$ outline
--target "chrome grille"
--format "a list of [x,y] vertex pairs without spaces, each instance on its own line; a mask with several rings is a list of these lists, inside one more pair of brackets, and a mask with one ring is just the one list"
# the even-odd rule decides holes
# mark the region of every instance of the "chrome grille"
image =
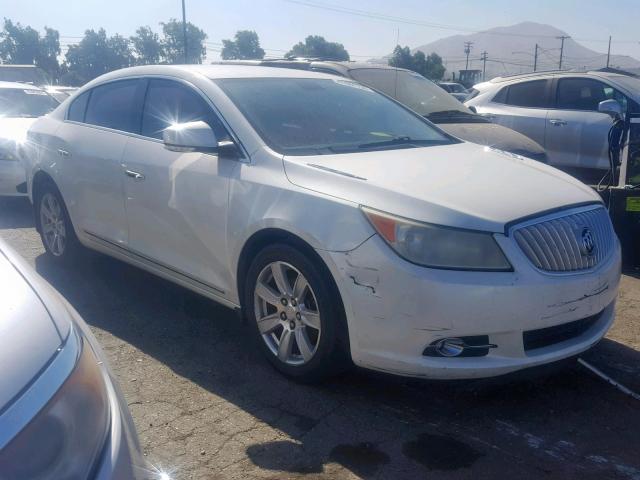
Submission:
[[[611,253],[614,243],[614,232],[607,212],[602,206],[546,219],[516,227],[514,231],[514,237],[519,246],[533,264],[540,269],[552,272],[565,272],[589,269],[597,265]],[[590,252],[589,245],[593,247]]]

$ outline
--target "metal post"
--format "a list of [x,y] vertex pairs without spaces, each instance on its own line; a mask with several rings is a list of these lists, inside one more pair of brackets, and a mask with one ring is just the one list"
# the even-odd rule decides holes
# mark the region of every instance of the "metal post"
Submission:
[[562,63],[563,55],[564,43],[565,39],[568,39],[572,37],[563,35],[555,38],[562,40],[561,41],[560,55],[559,64],[559,70],[562,70]]
[[464,51],[466,55],[466,65],[465,70],[468,70],[469,66],[469,55],[471,51],[472,47],[472,46],[474,42],[464,42],[465,49],[464,50]]
[[183,29],[183,33],[184,55],[184,63],[186,64],[188,63],[187,42],[187,34],[186,19],[185,0],[182,0],[182,9]]
[[486,69],[486,63],[488,56],[488,52],[487,54],[486,50],[482,52],[481,59],[483,62],[483,81],[485,81]]
[[607,56],[606,67],[609,68],[610,62],[611,43],[611,41],[612,37],[610,36],[609,35],[608,49]]
[[536,42],[535,47],[534,62],[533,71],[536,72],[537,70],[538,49],[538,45]]

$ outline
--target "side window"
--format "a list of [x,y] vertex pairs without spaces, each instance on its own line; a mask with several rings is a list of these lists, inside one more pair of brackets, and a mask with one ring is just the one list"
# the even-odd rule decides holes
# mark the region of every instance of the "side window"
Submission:
[[626,112],[628,102],[626,97],[617,90],[610,86],[599,81],[587,78],[570,78],[558,80],[556,99],[557,99],[556,105],[558,109],[592,111],[598,111],[598,107],[599,103],[605,100],[613,99],[619,101]]
[[78,122],[84,122],[85,113],[90,93],[90,91],[87,91],[74,100],[69,107],[67,115],[67,119]]
[[141,135],[161,140],[163,130],[172,124],[202,120],[212,128],[218,140],[228,140],[229,136],[224,126],[211,108],[201,96],[188,87],[175,81],[160,79],[154,79],[149,82],[142,118],[142,126]]
[[534,81],[531,81],[513,84],[509,86],[506,96],[506,103],[509,105],[533,108],[547,108],[547,80],[538,80]]
[[492,102],[499,103],[506,103],[507,99],[507,93],[508,87],[503,87],[503,88],[499,90],[497,94],[493,97]]
[[85,123],[101,126],[132,133],[138,133],[140,113],[137,107],[136,95],[140,81],[136,79],[117,81],[96,87],[92,91],[87,108],[85,118]]

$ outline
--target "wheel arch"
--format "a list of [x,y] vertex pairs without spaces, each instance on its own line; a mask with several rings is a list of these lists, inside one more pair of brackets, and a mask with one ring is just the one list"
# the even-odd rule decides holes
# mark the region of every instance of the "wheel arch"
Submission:
[[34,207],[33,209],[35,226],[36,226],[36,230],[40,233],[40,224],[37,213],[38,209],[36,203],[43,188],[47,184],[51,184],[59,190],[55,182],[51,176],[46,172],[42,170],[38,170],[34,175],[31,183],[30,196],[31,201]]
[[266,246],[278,243],[285,244],[297,249],[304,254],[322,270],[327,279],[331,282],[330,286],[337,298],[342,314],[340,321],[343,346],[350,352],[350,347],[348,325],[344,300],[331,269],[324,260],[310,244],[299,236],[287,230],[280,228],[269,227],[254,232],[243,245],[238,258],[236,274],[237,289],[241,307],[244,315],[244,308],[243,303],[245,296],[245,289],[246,277],[253,258]]

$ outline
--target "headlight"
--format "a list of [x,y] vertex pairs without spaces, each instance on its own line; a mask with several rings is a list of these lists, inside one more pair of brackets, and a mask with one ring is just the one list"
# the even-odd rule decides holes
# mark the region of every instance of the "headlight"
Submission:
[[363,211],[377,232],[401,257],[413,263],[433,268],[448,269],[496,271],[511,271],[512,267],[493,237],[491,233],[472,231],[417,222],[397,217],[378,211],[362,207]]
[[[96,461],[105,444],[110,418],[107,392],[102,373],[97,360],[88,342],[78,339],[80,343],[80,354],[74,369],[57,392],[22,431],[4,448],[0,452],[0,479],[37,478],[78,479],[89,478]],[[68,341],[77,341],[72,336]]]

